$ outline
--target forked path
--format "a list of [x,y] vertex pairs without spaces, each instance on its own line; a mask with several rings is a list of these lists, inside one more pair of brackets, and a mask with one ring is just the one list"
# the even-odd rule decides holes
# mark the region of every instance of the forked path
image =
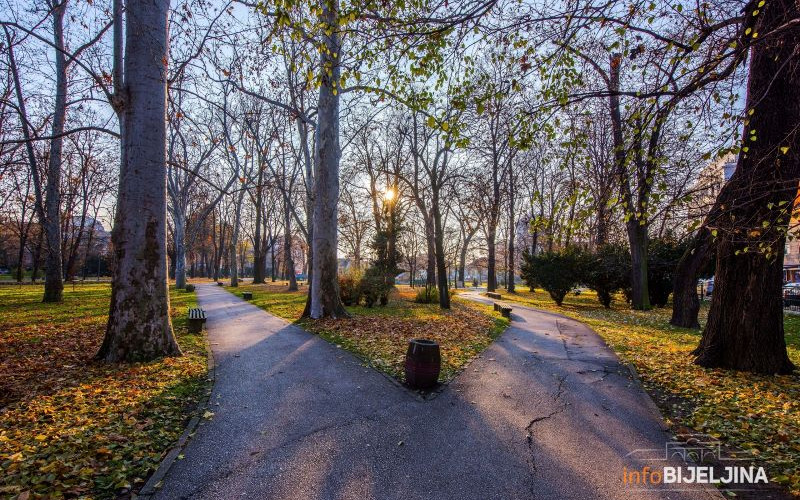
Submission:
[[637,449],[663,450],[669,437],[649,398],[598,336],[582,324],[557,315],[523,308],[515,309],[511,327],[434,399],[422,400],[334,346],[251,305],[214,285],[197,286],[198,299],[208,315],[208,331],[216,362],[216,380],[212,395],[213,418],[201,425],[164,480],[157,498],[354,499],[691,499],[720,497],[715,491],[696,489],[676,491],[622,484],[623,470],[664,464],[656,459],[663,451],[644,457]]

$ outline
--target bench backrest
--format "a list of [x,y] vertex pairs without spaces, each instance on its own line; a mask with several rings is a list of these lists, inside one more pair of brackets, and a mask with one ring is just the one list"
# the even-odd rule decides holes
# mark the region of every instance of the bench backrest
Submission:
[[205,311],[200,308],[190,308],[189,311],[189,318],[192,319],[204,319],[205,317]]

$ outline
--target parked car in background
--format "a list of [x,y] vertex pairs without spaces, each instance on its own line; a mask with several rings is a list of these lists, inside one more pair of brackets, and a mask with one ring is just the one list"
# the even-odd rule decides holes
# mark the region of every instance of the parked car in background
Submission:
[[714,285],[714,279],[713,277],[707,280],[703,279],[698,280],[697,285],[697,292],[701,299],[701,300],[707,297],[710,297],[713,291]]
[[713,277],[706,281],[706,296],[711,296],[713,292],[715,280],[714,277]]
[[785,308],[790,307],[800,307],[800,283],[788,283],[783,286],[783,305]]

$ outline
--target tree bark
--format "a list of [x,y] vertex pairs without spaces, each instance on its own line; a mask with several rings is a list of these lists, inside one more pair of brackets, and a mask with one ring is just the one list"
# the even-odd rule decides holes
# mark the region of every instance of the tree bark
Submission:
[[648,246],[647,224],[642,224],[638,216],[634,213],[637,206],[641,211],[641,217],[645,217],[645,211],[641,205],[643,200],[634,201],[629,182],[628,161],[625,149],[619,94],[620,84],[620,69],[622,58],[620,54],[616,53],[610,56],[609,87],[610,94],[609,101],[609,107],[612,126],[612,134],[614,146],[614,158],[616,174],[622,199],[630,212],[626,224],[632,259],[631,280],[632,288],[632,308],[639,310],[645,310],[650,308],[647,276]]
[[295,264],[293,260],[292,253],[291,215],[290,212],[290,208],[288,202],[285,202],[284,215],[284,222],[285,226],[284,237],[284,258],[286,277],[289,283],[288,287],[288,291],[297,291],[298,287],[296,277]]
[[638,220],[631,219],[626,224],[630,247],[632,264],[631,275],[632,301],[632,307],[637,310],[647,310],[651,308],[648,290],[648,246],[649,242],[648,233],[648,229],[646,225],[641,225]]
[[265,246],[262,237],[262,216],[263,194],[261,185],[263,181],[263,168],[259,168],[259,174],[258,185],[256,195],[255,211],[256,213],[254,243],[254,248],[253,253],[254,257],[253,280],[253,284],[264,284],[265,258]]
[[339,164],[341,153],[339,138],[339,94],[341,46],[339,19],[339,0],[322,3],[321,21],[328,31],[322,38],[324,49],[320,53],[320,68],[321,82],[318,99],[317,133],[314,148],[314,198],[311,275],[309,316],[314,319],[329,317],[349,317],[339,296],[337,251],[338,243],[338,216],[337,209],[339,193]]
[[697,294],[697,280],[699,272],[708,264],[713,256],[713,237],[707,227],[703,226],[693,238],[692,243],[681,258],[677,267],[675,281],[673,285],[673,309],[670,324],[680,327],[689,328],[699,328],[698,315],[700,307],[700,301]]
[[[515,247],[516,223],[514,211],[515,203],[515,180],[513,175],[509,175],[509,238],[507,256],[507,279],[506,290],[510,293],[515,293]],[[509,169],[512,167],[509,164]]]
[[22,283],[24,279],[24,264],[25,246],[27,242],[27,231],[20,232],[17,266],[16,278],[17,282]]
[[125,95],[121,124],[121,161],[117,208],[112,235],[115,256],[109,317],[104,341],[96,357],[109,362],[149,360],[163,356],[181,355],[172,330],[167,277],[166,212],[166,116],[168,41],[168,0],[129,0],[126,7],[126,30],[124,87]]
[[490,217],[487,233],[488,256],[487,263],[487,291],[492,292],[497,289],[496,260],[496,224],[492,222]]
[[437,189],[433,191],[432,209],[434,222],[435,240],[435,245],[437,284],[439,293],[439,304],[441,309],[450,309],[450,299],[448,283],[448,275],[446,265],[444,247],[444,238],[442,220],[439,204],[439,194]]
[[186,222],[184,218],[183,212],[180,208],[176,208],[173,214],[173,228],[175,251],[175,275],[176,287],[180,289],[185,288],[186,284]]
[[458,280],[463,283],[465,283],[465,279],[466,257],[469,245],[475,233],[474,231],[470,232],[464,232],[463,244],[460,250],[459,256],[458,275]]
[[60,199],[63,138],[66,116],[67,84],[67,68],[63,30],[63,20],[68,2],[53,5],[53,21],[55,53],[56,93],[50,147],[45,200],[45,210],[46,214],[44,225],[47,249],[45,281],[43,302],[60,302],[63,298],[63,273],[62,269]]
[[794,366],[788,357],[785,344],[782,301],[782,267],[786,234],[796,202],[800,180],[800,95],[797,91],[800,86],[800,27],[795,23],[800,17],[800,8],[795,0],[774,0],[763,5],[757,17],[751,11],[759,8],[754,1],[750,3],[746,14],[753,31],[760,33],[759,42],[752,46],[747,99],[748,116],[744,129],[743,145],[734,174],[722,190],[716,202],[721,208],[720,216],[712,223],[717,236],[715,285],[708,320],[699,346],[695,351],[695,362],[701,366],[734,369],[766,374],[786,374],[793,371]]
[[435,225],[430,216],[423,213],[426,244],[426,248],[427,252],[426,257],[426,284],[429,286],[436,286],[436,264],[435,233]]
[[239,193],[235,208],[234,219],[231,235],[231,239],[228,251],[229,260],[230,284],[231,287],[238,287],[239,283],[239,275],[240,265],[243,266],[243,262],[239,262],[237,247],[239,242],[239,238],[241,226],[241,212],[245,191],[243,188]]

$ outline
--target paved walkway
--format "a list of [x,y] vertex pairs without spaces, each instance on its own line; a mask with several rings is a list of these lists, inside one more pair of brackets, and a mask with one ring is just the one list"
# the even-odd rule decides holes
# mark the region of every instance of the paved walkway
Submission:
[[622,483],[623,466],[632,469],[661,464],[629,453],[637,449],[654,449],[660,457],[669,438],[649,398],[595,333],[579,323],[554,314],[519,307],[514,310],[512,326],[436,398],[423,401],[338,348],[245,302],[214,285],[198,285],[198,298],[209,317],[207,326],[216,361],[216,381],[212,396],[213,419],[200,426],[183,454],[168,473],[157,498],[356,499],[674,499],[720,498],[716,492],[696,489],[688,491],[642,490]]

